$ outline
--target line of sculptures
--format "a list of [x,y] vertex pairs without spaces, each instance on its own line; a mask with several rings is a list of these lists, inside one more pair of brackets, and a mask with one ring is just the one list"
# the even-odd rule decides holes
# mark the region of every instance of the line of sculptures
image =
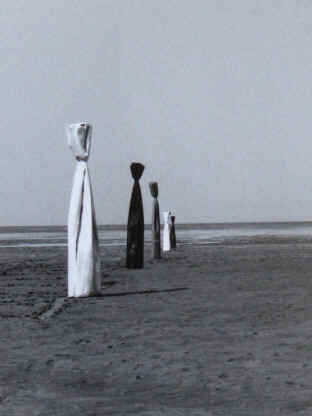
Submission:
[[[90,154],[92,131],[92,125],[86,121],[80,123],[70,124],[65,127],[69,145],[77,161],[70,203],[68,218],[68,297],[74,297],[94,296],[101,292],[101,263],[92,187],[87,163]],[[126,266],[130,269],[144,268],[144,216],[141,190],[139,181],[144,171],[144,166],[140,163],[131,163],[130,168],[134,182],[130,202],[127,229],[127,243]],[[152,182],[148,185],[153,198],[152,219],[152,258],[161,259],[160,213],[158,199],[158,182]],[[175,217],[169,212],[164,212],[163,245],[163,251],[168,251],[176,248]]]

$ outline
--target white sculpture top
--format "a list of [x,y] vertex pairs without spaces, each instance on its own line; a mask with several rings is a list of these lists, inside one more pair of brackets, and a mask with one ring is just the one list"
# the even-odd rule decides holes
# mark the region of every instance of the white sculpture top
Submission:
[[72,150],[77,160],[82,161],[87,161],[89,157],[91,144],[92,129],[92,125],[87,122],[83,122],[79,123],[70,124],[65,126],[69,146]]
[[164,224],[169,224],[170,217],[171,213],[169,212],[163,212],[164,220]]

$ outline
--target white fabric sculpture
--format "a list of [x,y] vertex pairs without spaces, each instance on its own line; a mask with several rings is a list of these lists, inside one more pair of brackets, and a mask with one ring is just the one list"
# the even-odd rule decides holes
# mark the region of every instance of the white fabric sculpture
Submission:
[[99,247],[92,190],[87,163],[90,151],[91,141],[92,127],[88,122],[67,125],[66,130],[69,146],[72,150],[77,161],[70,203],[68,219],[68,297],[82,297],[95,295],[100,293],[101,289],[101,269]]
[[164,219],[163,240],[163,251],[170,251],[171,246],[170,245],[170,212],[165,212],[163,213]]

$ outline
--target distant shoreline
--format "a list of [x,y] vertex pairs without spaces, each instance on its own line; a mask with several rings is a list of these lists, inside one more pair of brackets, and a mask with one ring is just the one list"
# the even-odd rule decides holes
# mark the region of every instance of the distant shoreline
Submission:
[[[236,222],[214,223],[176,223],[176,228],[181,230],[196,229],[210,229],[243,228],[251,228],[249,227],[258,228],[266,227],[274,228],[312,225],[312,221],[269,221],[265,222]],[[43,226],[38,225],[26,226],[20,226],[0,226],[0,233],[21,232],[19,233],[40,232],[66,232],[67,228],[67,225]],[[102,231],[106,230],[113,231],[117,230],[125,231],[127,227],[126,224],[108,224],[104,225],[98,225],[98,229]],[[145,229],[147,230],[151,229],[151,224],[145,224]]]

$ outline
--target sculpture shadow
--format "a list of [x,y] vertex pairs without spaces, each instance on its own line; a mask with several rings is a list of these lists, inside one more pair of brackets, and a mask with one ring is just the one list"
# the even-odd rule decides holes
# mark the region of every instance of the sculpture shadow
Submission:
[[102,283],[103,287],[104,286],[110,287],[116,284],[117,283],[119,282],[112,280],[107,281],[109,280],[104,280]]
[[160,290],[156,289],[151,289],[135,291],[122,292],[110,293],[103,293],[95,296],[93,296],[97,298],[112,297],[122,296],[151,294],[158,293],[165,293],[176,292],[180,291],[189,290],[189,288],[187,287],[180,287],[176,288],[172,288]]

